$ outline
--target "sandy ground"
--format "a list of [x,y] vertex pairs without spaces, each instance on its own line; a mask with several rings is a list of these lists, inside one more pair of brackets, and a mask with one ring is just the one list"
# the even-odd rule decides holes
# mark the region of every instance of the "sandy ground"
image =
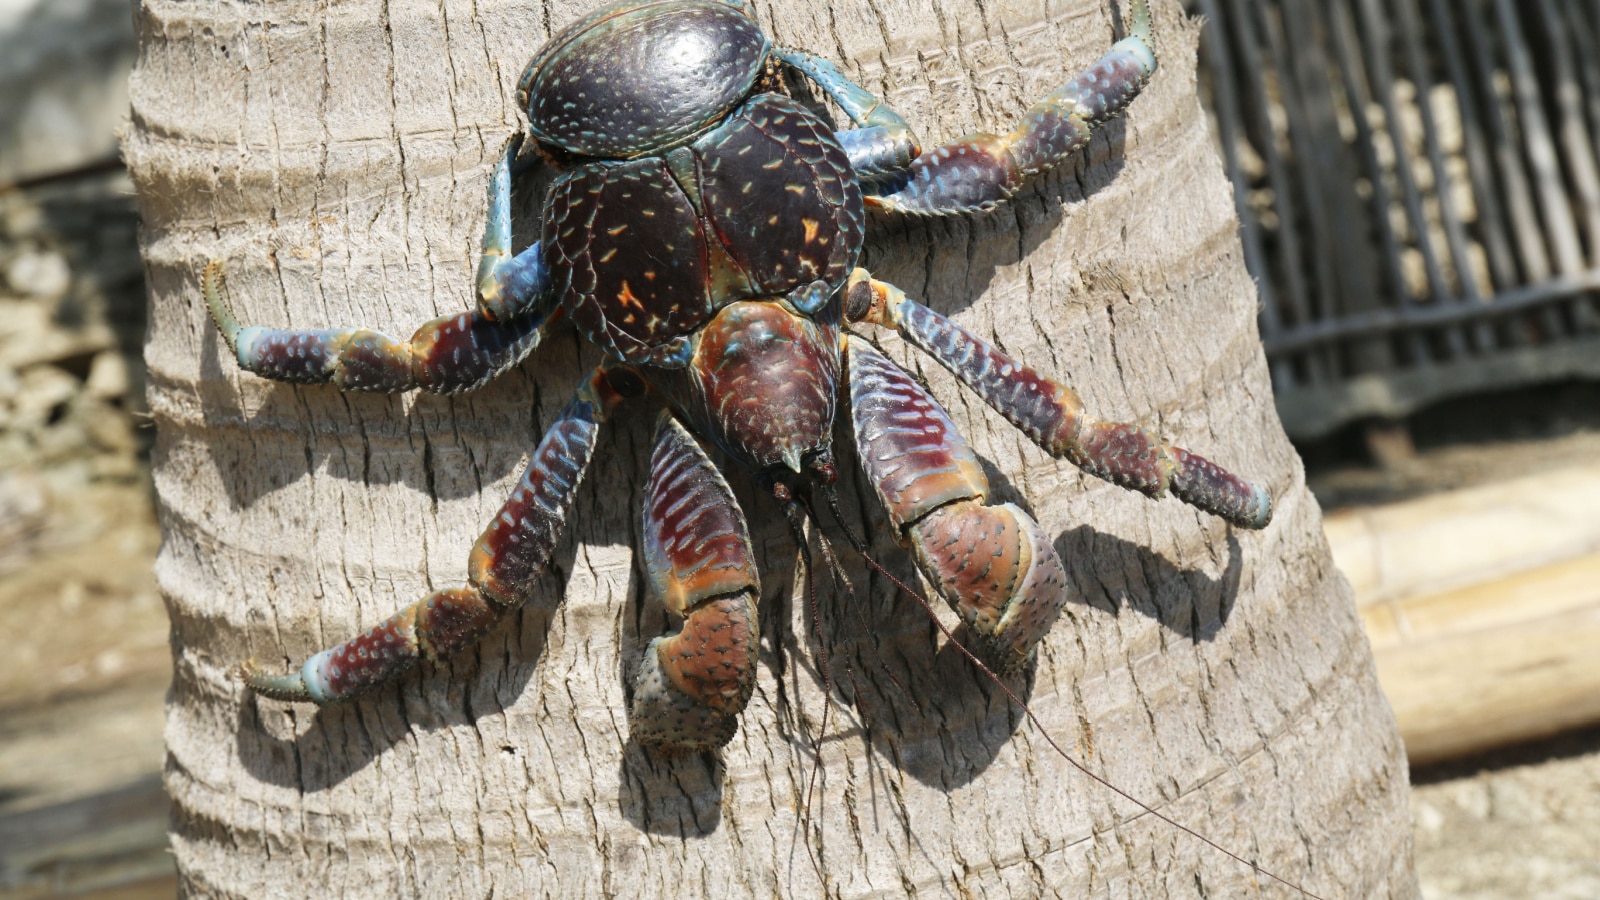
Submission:
[[1425,897],[1431,900],[1489,900],[1493,898],[1600,898],[1600,727],[1473,760],[1413,773],[1413,819],[1416,824],[1417,866]]

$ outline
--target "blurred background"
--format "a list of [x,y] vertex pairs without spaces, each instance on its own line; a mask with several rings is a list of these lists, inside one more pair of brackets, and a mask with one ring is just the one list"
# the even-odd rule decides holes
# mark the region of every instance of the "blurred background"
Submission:
[[[1350,579],[1411,759],[1419,872],[1426,897],[1600,897],[1600,274],[1600,4],[1563,0],[1186,0],[1208,22],[1201,48],[1201,92],[1235,192],[1246,259],[1261,288],[1260,327],[1284,424],[1303,455],[1337,562]],[[128,0],[0,0],[0,632],[9,636],[0,676],[0,896],[164,897],[176,890],[166,848],[160,711],[169,673],[165,615],[150,572],[159,537],[152,506],[140,355],[146,313],[132,193],[116,149],[135,46]]]

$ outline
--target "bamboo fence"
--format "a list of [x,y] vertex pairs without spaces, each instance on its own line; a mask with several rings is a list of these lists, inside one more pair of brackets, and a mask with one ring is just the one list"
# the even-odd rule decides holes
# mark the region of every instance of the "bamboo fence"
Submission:
[[1600,377],[1600,54],[1600,3],[1595,0],[1189,0],[1192,11],[1208,19],[1202,40],[1202,87],[1233,185],[1247,264],[1261,287],[1260,326],[1285,427],[1297,438],[1316,438],[1355,420],[1395,420],[1446,397],[1574,377]]

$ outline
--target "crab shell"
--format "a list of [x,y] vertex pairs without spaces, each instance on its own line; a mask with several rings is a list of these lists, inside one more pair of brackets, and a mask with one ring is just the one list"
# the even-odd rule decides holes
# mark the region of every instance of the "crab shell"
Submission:
[[534,137],[579,156],[626,159],[683,144],[721,121],[751,90],[763,70],[770,46],[759,27],[738,9],[716,0],[658,0],[604,6],[556,34],[531,61],[518,82],[517,101],[527,114]]

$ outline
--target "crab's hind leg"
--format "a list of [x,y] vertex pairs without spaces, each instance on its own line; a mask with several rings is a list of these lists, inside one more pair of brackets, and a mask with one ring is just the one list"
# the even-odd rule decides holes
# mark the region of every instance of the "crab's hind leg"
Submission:
[[556,544],[578,485],[591,458],[599,428],[619,399],[634,392],[635,376],[625,370],[596,370],[544,435],[511,496],[472,549],[466,586],[435,592],[363,634],[312,656],[296,674],[266,675],[249,662],[241,667],[244,682],[258,693],[278,699],[329,703],[357,695],[414,667],[421,658],[438,661],[475,642],[505,612],[526,600]]
[[1169,492],[1189,504],[1244,528],[1263,529],[1272,517],[1272,500],[1266,490],[1180,447],[1174,446],[1136,425],[1100,421],[1084,411],[1076,392],[1023,364],[939,314],[909,298],[893,285],[873,279],[865,270],[856,269],[847,286],[847,316],[850,322],[867,322],[897,329],[909,342],[931,356],[1046,451],[1112,483],[1158,498]]
[[918,214],[946,214],[987,208],[1014,195],[1025,179],[1056,165],[1088,144],[1093,128],[1116,116],[1131,103],[1157,69],[1148,0],[1133,0],[1130,33],[1092,66],[1033,105],[1023,116],[1016,129],[1005,135],[973,133],[925,151],[912,162],[902,178],[869,188],[866,200],[869,207]]
[[676,753],[718,748],[732,738],[754,686],[758,635],[756,605],[760,584],[744,516],[725,480],[696,440],[670,412],[662,412],[652,455],[644,514],[644,547],[651,592],[682,625],[678,632],[654,638],[646,648],[633,690],[631,728],[634,738]]
[[488,191],[489,209],[478,276],[479,309],[431,320],[404,341],[371,329],[354,327],[308,330],[290,330],[243,326],[233,314],[221,261],[211,261],[204,270],[201,287],[211,316],[241,368],[267,378],[294,383],[331,383],[343,390],[395,393],[418,388],[438,393],[454,393],[474,389],[525,359],[537,347],[545,328],[560,314],[547,309],[549,278],[538,242],[518,255],[511,256],[510,199],[511,165],[521,138],[511,140],[492,174]]
[[943,410],[918,383],[861,338],[846,338],[853,427],[859,458],[902,541],[911,547],[918,566],[976,635],[976,651],[1002,672],[1013,672],[1024,666],[1058,617],[1068,597],[1069,586],[1062,563],[1041,527],[1024,511],[1012,504],[988,505],[988,483],[972,451]]

